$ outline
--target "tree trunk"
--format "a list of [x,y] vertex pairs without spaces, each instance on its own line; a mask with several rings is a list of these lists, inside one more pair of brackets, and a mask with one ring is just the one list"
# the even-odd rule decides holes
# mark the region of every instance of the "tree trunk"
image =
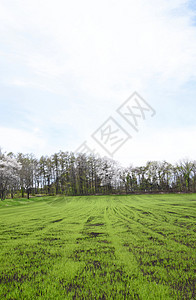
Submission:
[[21,187],[21,193],[23,199],[24,197],[24,189],[25,188]]

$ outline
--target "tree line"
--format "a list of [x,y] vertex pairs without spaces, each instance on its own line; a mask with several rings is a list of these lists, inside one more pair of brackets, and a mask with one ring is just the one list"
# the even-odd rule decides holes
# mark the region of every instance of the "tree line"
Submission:
[[32,154],[25,154],[21,153],[15,154],[11,152],[7,154],[0,152],[0,197],[3,201],[7,196],[15,197],[13,196],[20,193],[21,197],[33,195],[56,195],[60,194],[71,195],[87,195],[104,194],[121,193],[119,194],[141,193],[196,192],[196,161],[184,160],[174,165],[165,161],[149,161],[143,166],[136,167],[130,166],[125,168],[120,166],[119,163],[106,157],[102,158],[93,155],[77,154],[61,151],[50,156],[42,156],[38,159]]

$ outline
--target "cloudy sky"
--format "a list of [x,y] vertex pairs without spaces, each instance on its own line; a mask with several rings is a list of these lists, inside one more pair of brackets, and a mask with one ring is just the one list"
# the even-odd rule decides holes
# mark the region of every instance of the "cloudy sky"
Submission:
[[[33,153],[37,156],[49,154],[59,151],[75,151],[85,140],[89,147],[102,155],[108,155],[102,147],[92,138],[92,134],[111,116],[132,137],[115,152],[113,158],[124,164],[142,164],[149,160],[165,160],[172,162],[185,158],[196,159],[196,9],[195,1],[181,0],[104,0],[94,1],[86,0],[80,1],[54,0],[0,0],[0,145],[4,151]],[[146,115],[137,133],[116,111],[135,90],[156,112],[155,116]]]

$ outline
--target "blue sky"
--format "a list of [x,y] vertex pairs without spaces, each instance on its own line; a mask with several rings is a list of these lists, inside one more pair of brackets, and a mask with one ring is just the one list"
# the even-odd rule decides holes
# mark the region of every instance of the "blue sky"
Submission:
[[[165,160],[174,162],[184,158],[195,159],[196,147],[195,137],[196,133],[196,123],[195,119],[196,103],[196,9],[195,1],[181,0],[137,0],[79,1],[13,0],[0,0],[0,7],[0,123],[0,145],[4,151],[33,153],[37,156],[53,153],[60,150],[67,151],[74,151],[86,140],[90,146],[102,155],[108,155],[92,139],[91,134],[103,124],[108,117],[113,116],[118,123],[132,135],[132,139],[127,142],[115,153],[114,158],[125,165],[134,164],[142,164],[149,160]],[[116,109],[136,90],[156,111],[154,118],[147,118],[138,133],[133,132],[125,121],[119,118]]]

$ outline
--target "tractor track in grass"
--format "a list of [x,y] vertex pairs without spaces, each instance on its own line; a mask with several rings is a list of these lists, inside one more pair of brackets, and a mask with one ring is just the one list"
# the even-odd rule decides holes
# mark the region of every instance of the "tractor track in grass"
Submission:
[[138,299],[144,300],[157,299],[167,300],[195,299],[194,254],[194,246],[193,239],[195,233],[193,225],[194,219],[193,202],[189,202],[193,196],[187,196],[187,204],[183,201],[183,210],[180,205],[182,197],[165,195],[160,197],[154,196],[124,196],[52,197],[36,203],[29,203],[25,205],[3,208],[0,223],[1,244],[0,253],[0,297],[7,299],[25,299],[42,298],[67,299]]
[[[156,216],[156,221],[151,224],[147,224],[142,221],[142,215],[137,214],[137,220],[135,220],[135,218],[130,217],[130,219],[127,213],[129,211],[126,206],[126,208],[113,208],[114,214],[118,216],[119,219],[125,227],[125,222],[130,224],[134,223],[136,225],[140,226],[141,231],[140,232],[146,233],[146,234],[150,232],[154,235],[155,235],[155,239],[157,239],[158,241],[160,234],[162,237],[160,241],[162,243],[164,243],[164,239],[173,241],[175,243],[194,248],[195,246],[194,239],[192,243],[184,242],[182,241],[183,237],[183,235],[180,241],[179,239],[178,241],[177,237],[172,237],[173,233],[167,232],[160,232],[160,229],[157,230],[153,229],[155,230],[152,229],[153,223],[155,223],[157,227],[157,218]],[[167,228],[169,223],[165,221],[160,222],[162,221],[159,220],[159,225],[160,223],[162,228]],[[171,225],[179,232],[179,227],[172,223]],[[185,231],[181,229],[180,230],[185,237],[187,237],[187,232],[183,232]],[[153,214],[150,212],[147,213],[150,214],[150,218],[153,222],[154,221],[152,218]],[[130,214],[133,214],[132,210]],[[188,235],[191,236],[190,232]],[[144,211],[140,210],[138,210],[142,212]],[[131,208],[134,209],[134,207]]]
[[[141,227],[140,232],[144,234],[141,239],[146,239],[146,235],[149,235],[149,231],[152,236],[150,237],[157,245],[157,240],[160,245],[166,246],[166,242],[168,243],[168,234],[167,236],[163,233],[152,230],[150,226],[141,222],[140,223],[140,218],[136,220],[132,217],[133,213],[131,210],[131,215],[129,219],[128,209],[122,207],[117,209],[116,207],[112,209],[111,217],[113,221],[117,217],[119,221],[119,224],[121,224],[125,227],[128,225],[124,225],[128,223],[130,228],[133,224]],[[144,253],[142,250],[140,253],[140,247],[135,247],[135,245],[124,244],[125,247],[132,246],[128,248],[134,255],[141,267],[140,271],[141,270],[144,276],[146,276],[151,280],[157,282],[155,283],[160,283],[160,278],[156,276],[154,271],[149,272],[142,266],[162,266],[168,271],[173,269],[177,271],[179,266],[174,264],[174,259],[169,256],[164,258],[156,254],[156,258],[150,259],[148,263],[144,263],[140,257],[138,260],[139,254],[143,255]],[[189,299],[188,293],[191,289],[193,298],[195,294],[195,279],[190,277],[189,279],[184,281],[184,287],[180,290],[184,296],[182,296],[182,299]],[[178,243],[184,246],[191,247],[195,246],[186,243],[182,243],[174,238],[169,238],[174,244]],[[178,285],[176,282],[175,284],[171,283],[170,286],[174,289],[179,291]],[[153,255],[151,254],[153,253],[145,251],[145,253],[148,253],[149,257]],[[156,236],[161,236],[159,235],[163,236],[160,241]],[[162,223],[163,229],[166,222]],[[134,231],[132,229],[131,233],[134,235]],[[177,230],[177,226],[173,227]],[[118,224],[115,220],[115,225]],[[142,217],[138,215],[138,217]],[[141,211],[143,210],[138,210]]]
[[[117,210],[111,207],[105,210],[105,218],[111,242],[115,249],[116,256],[118,257],[122,264],[123,268],[130,278],[130,282],[134,282],[135,287],[142,285],[143,287],[143,293],[140,294],[138,294],[139,299],[144,299],[143,294],[150,295],[150,291],[155,281],[154,279],[151,281],[145,276],[139,262],[137,258],[136,251],[131,251],[131,249],[121,236],[117,234],[112,234],[114,226],[118,226],[116,225],[120,223],[114,221],[117,217],[119,222],[126,226],[123,220],[127,220],[122,215],[118,216]],[[171,295],[165,286],[160,283],[158,287],[162,289],[162,293],[166,299],[170,299]],[[155,287],[153,299],[162,299]],[[134,239],[134,234],[131,234],[131,240]],[[120,229],[120,235],[122,232]],[[112,223],[111,221],[112,218]]]
[[[87,293],[86,287],[89,283],[87,278],[91,277],[91,284],[97,280],[104,286],[106,282],[110,282],[110,295],[111,299],[122,297],[122,299],[140,299],[136,291],[130,291],[129,281],[129,277],[126,273],[121,264],[119,265],[116,261],[116,249],[110,238],[110,236],[104,215],[99,215],[96,217],[92,216],[88,217],[87,221],[84,223],[81,237],[77,239],[81,244],[85,242],[85,246],[82,246],[73,252],[70,258],[76,261],[85,262],[83,269],[73,279],[67,286],[63,282],[59,282],[68,292],[72,294],[73,299],[78,299],[81,289],[83,290],[88,299],[108,299],[108,295],[104,292],[100,291],[99,295],[93,297],[93,292],[90,288]],[[122,286],[124,287],[122,291]]]

